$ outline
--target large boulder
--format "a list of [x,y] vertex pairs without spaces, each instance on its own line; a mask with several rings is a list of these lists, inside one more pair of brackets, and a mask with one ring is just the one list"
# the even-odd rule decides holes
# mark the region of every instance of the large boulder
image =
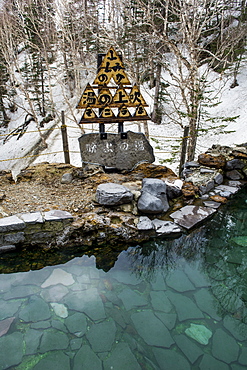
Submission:
[[160,213],[165,212],[169,209],[169,204],[167,198],[166,190],[166,186],[165,182],[159,179],[150,178],[143,179],[141,195],[138,201],[137,207],[141,212],[146,213],[156,214]]
[[133,194],[132,193],[129,189],[122,185],[115,183],[103,183],[105,184],[101,184],[97,187],[96,194],[96,200],[99,204],[107,206],[111,206],[123,204],[132,202],[133,198]]
[[215,155],[211,154],[203,153],[198,156],[198,163],[204,166],[220,169],[220,168],[224,168],[226,164],[226,157],[221,154],[218,155],[214,154]]

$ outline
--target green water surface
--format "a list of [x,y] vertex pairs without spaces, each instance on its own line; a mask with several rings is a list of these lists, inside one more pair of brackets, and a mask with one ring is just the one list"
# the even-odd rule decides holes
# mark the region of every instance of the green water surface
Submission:
[[[99,264],[93,254],[74,257],[67,262],[68,256],[51,255],[49,260],[43,252],[40,256],[28,252],[22,260],[15,255],[9,256],[8,263],[2,257],[0,266],[3,272],[0,276],[0,369],[49,370],[79,369],[84,370],[112,369],[117,370],[159,369],[163,370],[210,369],[216,370],[227,369],[239,370],[247,368],[247,193],[245,189],[217,213],[206,225],[191,233],[174,240],[156,240],[140,246],[133,247],[114,255],[105,253],[104,264]],[[16,270],[16,266],[30,271],[8,273]],[[42,263],[55,265],[41,268]]]

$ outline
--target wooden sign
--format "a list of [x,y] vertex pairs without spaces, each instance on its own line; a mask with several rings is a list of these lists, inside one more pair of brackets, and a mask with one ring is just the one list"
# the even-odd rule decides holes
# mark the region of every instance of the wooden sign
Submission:
[[[88,123],[119,123],[127,121],[150,120],[145,108],[148,106],[137,85],[132,86],[126,73],[124,65],[120,57],[111,46],[107,53],[103,59],[92,85],[88,84],[87,85],[77,105],[76,109],[84,109],[82,117],[79,123],[83,124]],[[94,107],[99,109],[99,113],[95,113]],[[136,108],[134,113],[133,108]]]

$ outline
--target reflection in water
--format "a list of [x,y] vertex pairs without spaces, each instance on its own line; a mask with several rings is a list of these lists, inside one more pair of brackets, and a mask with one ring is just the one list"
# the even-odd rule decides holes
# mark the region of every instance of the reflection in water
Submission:
[[[242,198],[247,196],[244,191],[240,196],[221,210],[208,224],[195,231],[176,240],[157,240],[119,252],[106,248],[81,256],[81,252],[73,251],[74,256],[61,253],[27,252],[19,261],[19,268],[28,272],[0,274],[0,368],[17,370],[72,369],[96,370],[101,369],[133,370],[194,369],[239,369],[247,367],[247,315],[246,311],[247,291],[247,205]],[[6,272],[14,271],[17,255],[9,255]],[[5,261],[2,257],[0,262],[3,269]],[[42,262],[46,263],[47,267],[42,268]]]

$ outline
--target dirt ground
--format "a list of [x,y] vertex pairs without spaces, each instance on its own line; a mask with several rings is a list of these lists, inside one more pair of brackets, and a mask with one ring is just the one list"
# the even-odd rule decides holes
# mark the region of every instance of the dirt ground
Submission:
[[[116,173],[118,172],[107,173],[99,166],[89,165],[79,168],[66,164],[50,163],[41,163],[21,171],[15,183],[9,170],[0,172],[0,217],[7,217],[19,213],[23,213],[39,211],[46,211],[54,209],[58,209],[70,212],[74,216],[79,216],[84,213],[93,211],[98,206],[94,200],[96,189],[99,184],[107,182],[113,182],[123,184],[128,183],[133,190],[140,190],[141,186],[141,181],[145,177],[167,178],[171,180],[176,178],[176,175],[169,169],[163,166],[158,166],[151,164],[141,164],[133,171],[126,173]],[[65,173],[70,173],[72,179],[70,183],[63,183],[62,178]]]

